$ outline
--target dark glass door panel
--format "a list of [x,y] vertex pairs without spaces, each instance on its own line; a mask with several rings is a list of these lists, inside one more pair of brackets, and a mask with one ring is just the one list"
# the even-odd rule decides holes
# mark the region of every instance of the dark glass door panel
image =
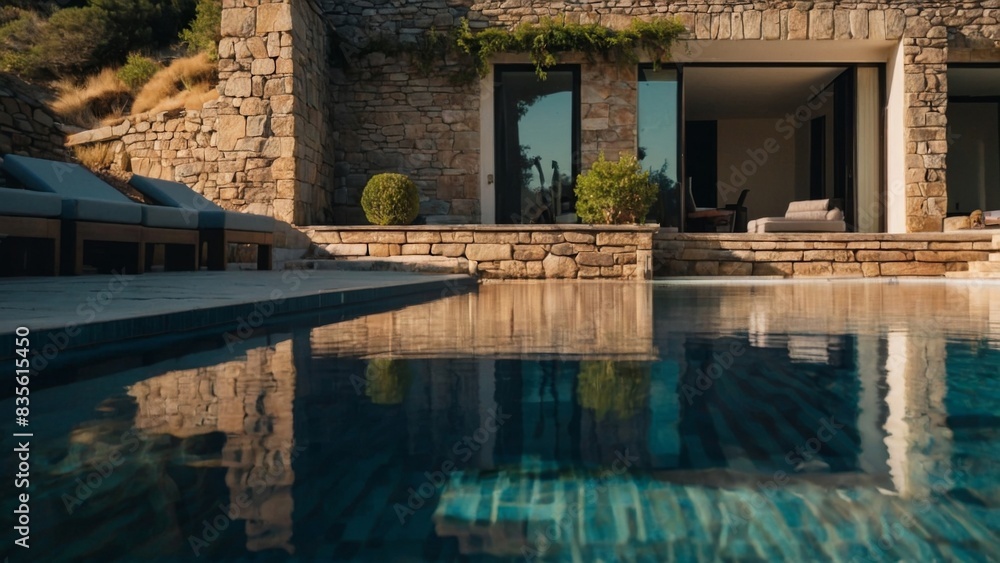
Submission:
[[680,203],[679,113],[679,77],[676,69],[653,70],[652,66],[644,66],[639,69],[638,94],[638,157],[643,168],[651,172],[651,179],[660,186],[659,198],[650,211],[649,220],[656,221],[666,227],[679,227]]
[[497,67],[495,80],[496,222],[503,224],[575,222],[573,215],[575,204],[574,187],[579,158],[579,71],[574,67],[558,67],[548,71],[546,80],[539,80],[530,66]]

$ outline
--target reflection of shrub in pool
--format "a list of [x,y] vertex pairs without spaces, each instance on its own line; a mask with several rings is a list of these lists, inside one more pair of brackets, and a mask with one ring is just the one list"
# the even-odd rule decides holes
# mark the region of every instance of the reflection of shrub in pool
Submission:
[[595,411],[598,420],[603,420],[609,412],[619,419],[628,419],[635,415],[647,402],[649,391],[649,366],[638,362],[602,360],[603,361],[584,361],[580,363],[581,368],[578,379],[578,393],[581,407]]
[[374,404],[387,405],[395,405],[403,402],[410,383],[410,374],[405,361],[387,358],[377,358],[369,361],[366,370],[366,394]]

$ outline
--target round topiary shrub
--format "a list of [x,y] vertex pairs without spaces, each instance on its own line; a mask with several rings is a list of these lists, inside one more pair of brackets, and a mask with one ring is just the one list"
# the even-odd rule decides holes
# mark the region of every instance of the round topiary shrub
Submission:
[[608,162],[602,153],[588,172],[578,176],[575,192],[577,198],[576,213],[584,223],[615,224],[642,223],[658,194],[658,186],[650,181],[650,172],[642,170],[637,158],[633,155],[622,153],[618,162]]
[[361,200],[361,204],[368,221],[375,225],[403,225],[410,224],[417,217],[419,210],[419,195],[416,185],[405,175],[394,173],[384,173],[373,176],[364,188]]

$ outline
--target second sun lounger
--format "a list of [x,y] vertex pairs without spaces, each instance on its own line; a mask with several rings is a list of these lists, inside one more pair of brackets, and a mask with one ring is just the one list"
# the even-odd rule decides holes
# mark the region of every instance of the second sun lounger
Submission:
[[191,214],[196,214],[203,243],[207,244],[207,262],[210,270],[224,270],[227,266],[228,247],[229,243],[257,245],[257,266],[259,270],[270,270],[272,266],[273,235],[275,224],[274,219],[266,216],[229,211],[224,209],[181,183],[135,175],[129,183],[145,196],[161,204],[182,209]]

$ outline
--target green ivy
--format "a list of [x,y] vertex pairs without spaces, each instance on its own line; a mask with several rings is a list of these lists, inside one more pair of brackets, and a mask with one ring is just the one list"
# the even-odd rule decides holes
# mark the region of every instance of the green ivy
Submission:
[[564,53],[581,53],[593,61],[598,57],[625,65],[638,63],[638,52],[651,59],[655,67],[670,59],[670,50],[677,38],[686,31],[684,26],[675,18],[660,18],[646,21],[635,18],[627,29],[615,30],[596,24],[569,23],[563,19],[544,18],[538,24],[526,23],[510,29],[495,26],[475,31],[464,17],[457,27],[445,32],[432,29],[424,33],[415,44],[404,48],[398,40],[382,35],[371,40],[359,51],[363,55],[378,52],[393,56],[406,51],[421,74],[427,77],[433,70],[437,62],[446,60],[449,54],[472,58],[472,65],[460,65],[464,70],[457,71],[456,82],[468,82],[488,75],[494,56],[503,53],[527,53],[535,67],[537,76],[543,80],[547,78],[547,69],[559,63],[559,56]]
[[536,24],[523,23],[512,30],[501,28],[489,28],[479,31],[472,30],[467,19],[463,19],[457,32],[456,43],[460,51],[472,57],[479,76],[484,78],[489,72],[492,58],[499,53],[527,53],[535,67],[536,73],[541,80],[547,77],[546,69],[558,64],[560,53],[582,53],[593,61],[597,56],[623,64],[634,64],[638,62],[637,51],[646,54],[658,66],[669,59],[672,44],[685,30],[684,26],[675,18],[663,18],[646,21],[635,19],[627,29],[615,30],[596,24],[580,24],[546,18]]

